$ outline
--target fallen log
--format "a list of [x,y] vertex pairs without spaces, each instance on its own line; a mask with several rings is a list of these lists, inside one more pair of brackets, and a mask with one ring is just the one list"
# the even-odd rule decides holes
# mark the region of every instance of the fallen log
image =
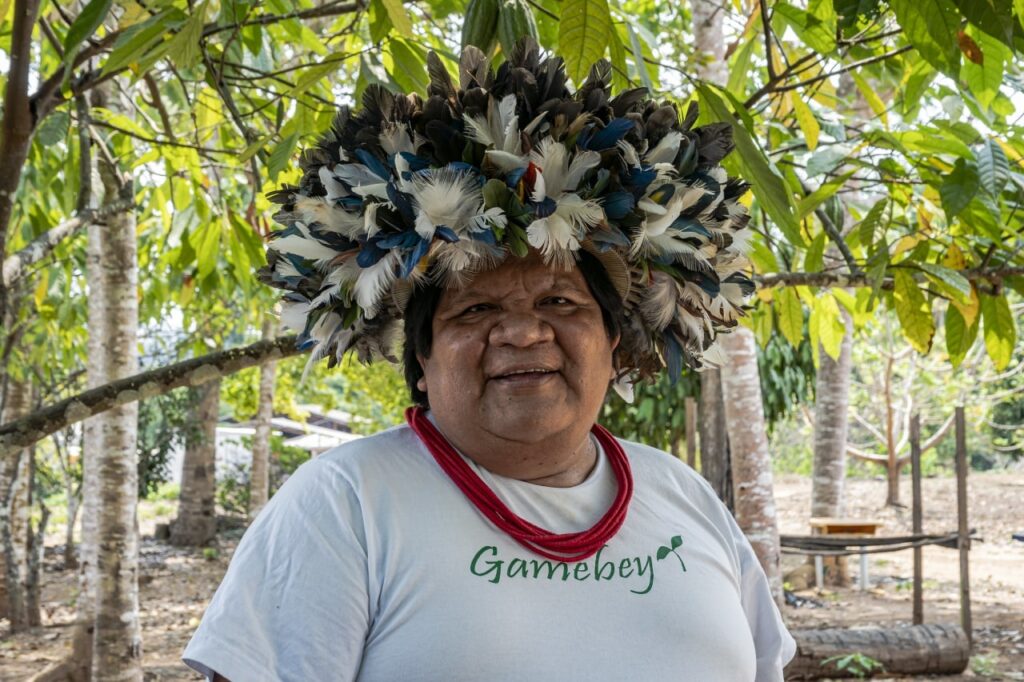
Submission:
[[[809,680],[813,679],[872,676],[878,677],[926,674],[955,674],[963,672],[967,667],[970,655],[970,645],[964,630],[956,625],[917,625],[897,628],[829,629],[805,629],[791,631],[797,643],[797,653],[785,670],[785,680]],[[880,668],[865,670],[873,667],[869,658],[881,664]]]

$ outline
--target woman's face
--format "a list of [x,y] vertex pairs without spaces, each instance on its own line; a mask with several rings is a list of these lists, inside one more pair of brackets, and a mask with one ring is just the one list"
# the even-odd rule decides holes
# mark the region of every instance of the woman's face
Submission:
[[430,358],[419,357],[424,373],[418,387],[427,392],[432,410],[443,431],[459,446],[489,440],[483,436],[526,443],[538,443],[554,437],[578,436],[581,443],[594,422],[613,374],[612,353],[619,339],[609,339],[600,309],[579,269],[565,270],[546,266],[535,252],[524,258],[511,257],[497,269],[476,275],[464,288],[444,291],[432,322],[433,339]]

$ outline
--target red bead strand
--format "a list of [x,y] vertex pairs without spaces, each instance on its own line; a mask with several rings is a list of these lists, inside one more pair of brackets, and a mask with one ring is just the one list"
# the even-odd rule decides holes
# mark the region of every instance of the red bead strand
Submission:
[[539,527],[512,512],[473,470],[429,420],[424,409],[420,407],[410,407],[405,415],[410,426],[431,453],[441,468],[487,519],[525,548],[548,559],[569,562],[583,561],[593,555],[611,539],[623,524],[633,492],[633,481],[629,460],[621,446],[607,430],[596,423],[591,430],[607,455],[618,482],[617,494],[610,508],[592,528],[580,532],[556,534]]

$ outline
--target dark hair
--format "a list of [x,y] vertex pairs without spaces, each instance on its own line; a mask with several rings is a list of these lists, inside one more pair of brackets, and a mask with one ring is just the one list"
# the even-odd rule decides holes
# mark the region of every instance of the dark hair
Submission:
[[[429,358],[432,345],[432,322],[443,291],[441,285],[429,284],[415,289],[406,307],[404,318],[404,331],[405,339],[402,359],[404,376],[414,404],[429,408],[429,400],[426,392],[420,390],[416,385],[424,373],[416,355]],[[609,338],[621,336],[623,324],[623,302],[617,290],[612,283],[604,267],[597,257],[580,249],[577,265],[587,284],[588,288],[601,310],[604,325]]]

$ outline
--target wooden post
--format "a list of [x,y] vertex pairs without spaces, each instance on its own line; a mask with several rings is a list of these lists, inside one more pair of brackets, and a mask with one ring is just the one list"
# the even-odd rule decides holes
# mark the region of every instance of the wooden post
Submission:
[[686,462],[692,468],[696,468],[696,425],[697,413],[696,400],[692,397],[687,396],[684,400],[685,410],[685,430],[686,452]]
[[[919,414],[914,414],[911,419],[910,426],[910,436],[912,475],[912,531],[915,536],[923,533],[922,513],[920,426],[920,419]],[[913,625],[923,625],[923,595],[922,591],[923,565],[922,546],[913,547]]]
[[957,406],[955,414],[956,448],[957,501],[958,519],[958,543],[960,563],[960,579],[961,625],[968,638],[969,643],[973,644],[972,620],[970,599],[969,558],[970,541],[968,523],[967,494],[967,485],[968,463],[967,458],[965,412],[963,406]]

